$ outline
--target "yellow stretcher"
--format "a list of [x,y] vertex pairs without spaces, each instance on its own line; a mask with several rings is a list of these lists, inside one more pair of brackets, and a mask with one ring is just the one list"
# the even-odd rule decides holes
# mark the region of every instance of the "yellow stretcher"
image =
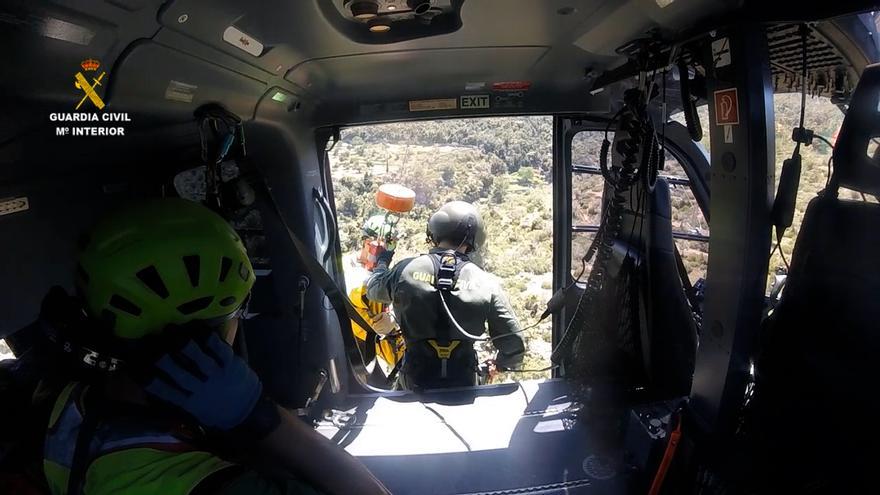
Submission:
[[[403,357],[405,346],[403,337],[390,315],[385,309],[385,305],[381,303],[370,301],[366,298],[366,286],[361,286],[352,290],[349,294],[350,299],[361,316],[373,326],[377,333],[386,337],[376,341],[376,356],[386,367],[389,372]],[[361,345],[365,345],[367,337],[367,332],[352,320],[352,332]]]

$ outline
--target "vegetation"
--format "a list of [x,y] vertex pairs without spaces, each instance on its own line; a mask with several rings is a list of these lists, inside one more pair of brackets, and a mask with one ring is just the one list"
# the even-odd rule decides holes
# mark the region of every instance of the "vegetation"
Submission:
[[[797,235],[800,230],[801,221],[809,203],[825,186],[832,149],[817,138],[811,146],[801,147],[802,169],[793,225],[786,231],[780,246],[787,260],[791,259]],[[800,109],[800,94],[795,94],[777,95],[775,102],[776,154],[776,173],[777,181],[784,160],[790,157],[795,145],[791,140],[791,130],[799,125]],[[808,98],[805,116],[805,127],[833,142],[843,120],[843,113],[826,98]],[[770,263],[771,280],[772,273],[776,268],[785,266],[785,261],[777,251],[771,258]],[[840,197],[844,199],[861,199],[860,195],[853,191],[841,191]]]
[[[499,277],[523,326],[532,323],[543,310],[545,302],[551,296],[552,260],[551,119],[547,117],[519,117],[511,118],[455,120],[377,125],[348,129],[330,155],[342,246],[349,257],[361,247],[361,225],[366,218],[378,211],[373,200],[378,186],[387,182],[402,183],[416,192],[416,208],[401,219],[397,227],[401,237],[396,250],[396,260],[425,253],[429,248],[425,233],[426,222],[431,213],[450,200],[463,200],[477,204],[488,228],[488,242],[477,263]],[[548,366],[550,325],[549,320],[524,334],[528,350],[524,369],[540,369]]]

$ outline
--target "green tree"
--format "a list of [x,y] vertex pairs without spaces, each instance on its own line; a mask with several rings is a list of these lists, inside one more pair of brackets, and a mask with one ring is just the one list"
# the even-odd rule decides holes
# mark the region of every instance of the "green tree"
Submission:
[[506,175],[504,176],[496,177],[493,182],[490,192],[490,199],[493,203],[500,204],[504,202],[507,196],[510,181]]
[[534,181],[534,171],[532,168],[524,167],[518,170],[516,174],[517,176],[517,182],[519,185],[527,187],[532,185]]

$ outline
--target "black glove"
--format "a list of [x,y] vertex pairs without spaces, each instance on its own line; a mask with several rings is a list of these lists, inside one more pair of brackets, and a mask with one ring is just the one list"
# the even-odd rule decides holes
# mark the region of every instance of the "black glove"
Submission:
[[387,266],[391,264],[395,251],[393,250],[386,250],[378,255],[377,260],[377,265],[381,265],[383,264]]

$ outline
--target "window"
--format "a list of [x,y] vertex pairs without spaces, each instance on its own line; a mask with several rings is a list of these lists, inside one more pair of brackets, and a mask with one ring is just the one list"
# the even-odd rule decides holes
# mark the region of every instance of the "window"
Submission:
[[[585,281],[591,269],[595,256],[585,265],[583,258],[594,238],[601,221],[604,180],[600,173],[599,160],[604,131],[583,131],[574,136],[571,143],[572,157],[572,225],[571,248],[572,257],[571,266],[572,277],[578,280]],[[609,133],[609,140],[613,140],[613,133]]]
[[[406,185],[416,193],[415,208],[400,219],[397,229],[400,235],[395,255],[395,262],[425,253],[429,248],[425,234],[427,219],[440,206],[451,200],[463,200],[477,204],[487,228],[487,244],[480,264],[488,271],[499,277],[522,327],[530,325],[540,316],[552,294],[552,119],[548,117],[498,117],[398,123],[352,127],[342,131],[340,140],[329,153],[330,165],[347,288],[350,292],[361,285],[369,275],[358,259],[364,243],[363,224],[370,216],[381,212],[374,201],[378,187],[386,182]],[[523,369],[536,370],[548,367],[551,348],[551,324],[549,320],[523,334],[527,349]],[[550,372],[510,374],[506,380],[548,377]],[[491,346],[487,345],[478,352],[481,361],[492,356]]]
[[[810,201],[824,188],[828,175],[828,161],[833,150],[817,138],[811,146],[802,146],[800,152],[802,159],[802,168],[792,226],[786,230],[780,246],[786,260],[790,262],[796,240],[804,214]],[[776,137],[776,179],[774,187],[778,187],[778,181],[783,161],[791,156],[795,144],[791,139],[791,131],[799,125],[801,96],[797,93],[774,95],[774,102]],[[828,97],[808,98],[805,113],[805,127],[826,138],[833,141],[842,123],[844,115],[836,105],[832,104]],[[776,269],[784,267],[786,263],[778,250],[771,255],[768,274],[768,288],[773,279]],[[861,195],[855,191],[840,190],[840,199],[861,200]],[[775,246],[775,235],[773,239]]]
[[687,175],[679,161],[668,153],[664,168],[659,174],[666,179],[669,185],[670,193],[673,236],[678,250],[687,271],[692,284],[701,278],[705,279],[708,266],[708,255],[709,225],[692,192]]
[[15,357],[10,349],[6,343],[4,339],[0,339],[0,361],[8,359],[14,359]]
[[[572,154],[572,276],[576,278],[584,271],[582,259],[594,237],[601,221],[601,211],[604,183],[599,166],[599,158],[605,131],[591,130],[578,132],[573,138],[571,146]],[[687,175],[679,162],[671,153],[667,152],[664,167],[659,174],[669,183],[672,212],[672,229],[676,244],[692,283],[707,275],[709,226],[691,190]],[[609,140],[613,140],[613,133],[609,133]],[[589,264],[584,274],[589,273]]]

